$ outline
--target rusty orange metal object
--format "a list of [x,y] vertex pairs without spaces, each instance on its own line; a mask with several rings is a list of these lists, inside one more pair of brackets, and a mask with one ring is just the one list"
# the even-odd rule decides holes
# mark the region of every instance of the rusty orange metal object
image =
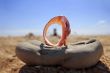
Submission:
[[[57,16],[53,18],[45,25],[43,32],[44,43],[45,41],[46,45],[53,46],[59,46],[66,45],[66,41],[67,37],[70,33],[71,31],[69,22],[65,16]],[[58,24],[62,26],[62,34],[60,39],[58,43],[56,44],[51,43],[47,38],[46,35],[47,31],[50,25],[51,26],[53,24]]]

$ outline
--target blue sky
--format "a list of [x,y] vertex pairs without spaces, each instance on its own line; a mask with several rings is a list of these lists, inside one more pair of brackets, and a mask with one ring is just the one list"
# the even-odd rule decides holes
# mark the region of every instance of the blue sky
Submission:
[[[67,17],[70,23],[71,29],[72,30],[71,34],[91,34],[110,34],[110,0],[0,0],[0,35],[22,35],[26,34],[30,32],[33,32],[34,34],[38,34],[42,35],[42,32],[45,25],[49,20],[55,16],[57,16],[62,15]],[[57,25],[54,27],[58,28],[59,31],[57,32],[62,33]],[[50,30],[52,30],[51,28]]]

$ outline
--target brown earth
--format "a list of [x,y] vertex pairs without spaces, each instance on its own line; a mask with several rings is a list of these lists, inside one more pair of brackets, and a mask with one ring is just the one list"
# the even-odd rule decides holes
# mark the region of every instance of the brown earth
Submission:
[[[84,40],[91,39],[89,38],[94,38],[100,41],[101,41],[102,44],[104,48],[104,53],[100,60],[96,65],[89,68],[83,69],[68,69],[58,66],[28,66],[17,58],[15,54],[15,50],[17,43],[24,41],[32,40],[33,39],[37,39],[41,41],[42,41],[42,37],[38,36],[36,37],[32,37],[32,38],[25,36],[27,37],[12,37],[8,36],[10,37],[0,37],[0,73],[110,73],[110,36],[71,36],[68,38],[68,42],[70,43],[79,41]],[[57,42],[53,39],[52,40],[53,42]]]

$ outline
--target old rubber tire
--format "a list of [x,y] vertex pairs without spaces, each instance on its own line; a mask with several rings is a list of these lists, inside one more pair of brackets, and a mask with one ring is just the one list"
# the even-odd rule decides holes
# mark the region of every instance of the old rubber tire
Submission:
[[103,48],[101,43],[97,40],[91,39],[93,40],[87,40],[79,42],[78,42],[68,45],[68,47],[54,47],[54,48],[43,45],[40,44],[42,43],[37,41],[33,40],[35,41],[25,42],[19,43],[16,48],[16,54],[18,58],[27,64],[32,65],[60,65],[67,68],[76,68],[74,69],[81,68],[86,68],[94,65],[98,62],[100,58],[103,53]]

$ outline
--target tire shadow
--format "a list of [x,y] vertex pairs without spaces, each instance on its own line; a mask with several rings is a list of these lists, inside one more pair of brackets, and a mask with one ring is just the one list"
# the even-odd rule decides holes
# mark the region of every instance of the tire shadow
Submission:
[[26,65],[22,66],[22,67],[19,72],[20,73],[75,73],[73,72],[78,73],[110,73],[110,69],[102,62],[100,60],[97,64],[91,67],[83,69],[69,69],[59,66],[32,66]]

